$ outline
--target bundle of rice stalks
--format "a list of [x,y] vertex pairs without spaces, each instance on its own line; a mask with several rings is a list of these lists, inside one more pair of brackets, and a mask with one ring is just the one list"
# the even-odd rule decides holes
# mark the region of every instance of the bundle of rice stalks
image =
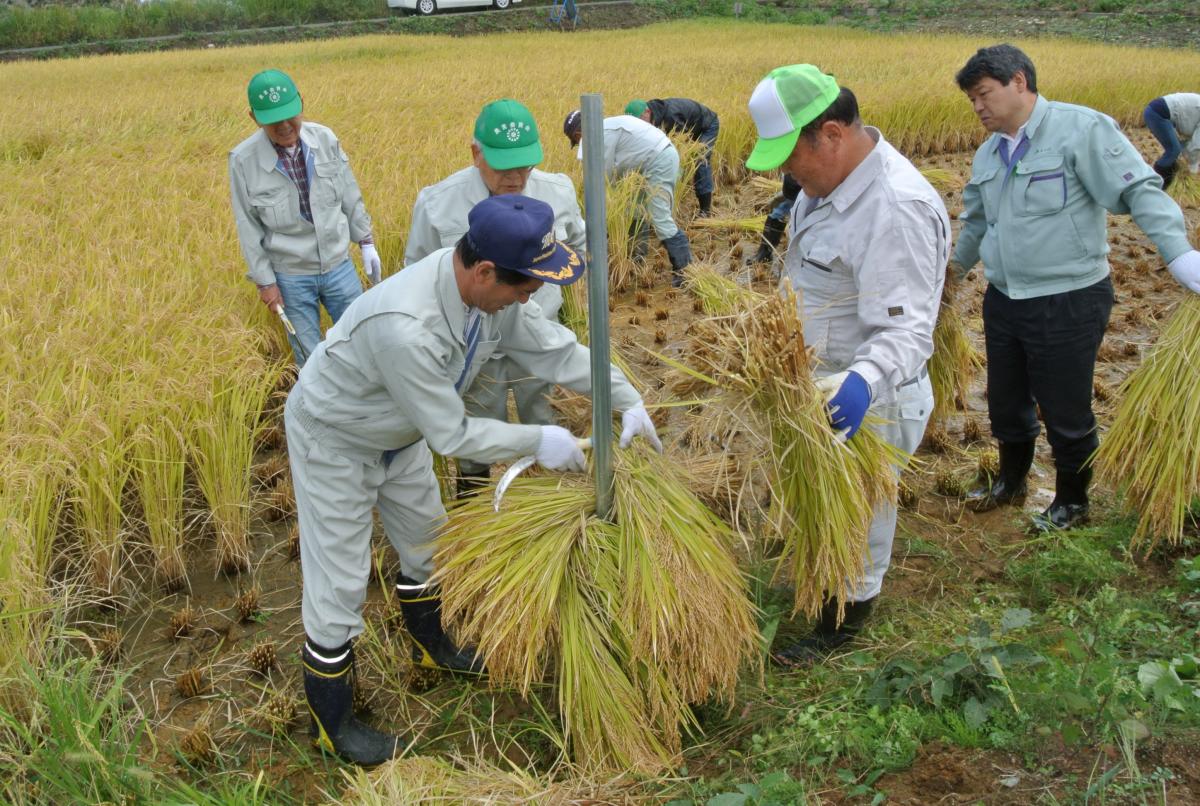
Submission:
[[684,199],[692,198],[692,191],[695,174],[707,148],[704,144],[686,135],[677,133],[670,136],[680,158],[680,168],[674,188],[673,209],[677,214],[680,209]]
[[946,194],[959,192],[963,189],[965,182],[964,178],[957,172],[950,169],[935,167],[920,168],[921,175],[940,193]]
[[615,454],[614,524],[595,518],[593,486],[586,475],[523,477],[507,491],[500,514],[492,511],[490,495],[482,494],[453,509],[440,538],[436,562],[443,587],[443,618],[463,642],[476,644],[485,659],[491,685],[515,688],[525,694],[553,668],[567,745],[583,768],[656,772],[673,763],[681,748],[681,730],[695,726],[689,705],[713,697],[731,699],[740,666],[756,657],[759,637],[745,581],[731,553],[732,532],[688,491],[670,460],[639,447]]
[[960,283],[952,271],[947,271],[946,278],[947,290],[944,294],[937,323],[933,334],[934,346],[928,367],[935,403],[932,420],[936,422],[943,422],[956,411],[964,407],[972,380],[983,366],[982,357],[970,340],[964,318],[952,302],[955,291],[954,286]]
[[1147,553],[1164,537],[1172,546],[1181,541],[1191,508],[1200,492],[1200,376],[1194,371],[1200,358],[1200,300],[1189,294],[1171,318],[1155,345],[1147,351],[1143,362],[1122,384],[1112,425],[1093,459],[1099,479],[1124,492],[1127,504],[1140,514],[1132,545],[1146,544]]
[[739,218],[719,218],[715,217],[699,218],[692,222],[690,226],[698,228],[740,230],[757,234],[762,232],[765,222],[766,216],[761,215]]
[[[750,288],[740,285],[729,277],[721,274],[711,267],[700,262],[693,262],[684,271],[684,288],[700,300],[704,312],[712,316],[721,316],[752,306],[762,299],[763,295]],[[711,219],[698,219],[702,221]]]
[[650,798],[640,798],[626,787],[613,783],[593,783],[573,777],[559,783],[544,776],[538,776],[516,766],[498,766],[478,757],[459,761],[458,765],[441,757],[414,756],[395,760],[369,772],[365,770],[343,771],[349,786],[335,803],[351,806],[391,806],[397,804],[534,804],[540,806],[572,806],[576,804],[627,804],[655,801]]
[[1181,207],[1200,207],[1200,176],[1194,175],[1184,166],[1180,166],[1180,170],[1176,173],[1174,181],[1168,190],[1169,194],[1178,202]]
[[896,500],[896,470],[904,459],[871,428],[863,428],[844,445],[834,441],[824,396],[816,389],[795,296],[790,287],[780,295],[763,296],[759,302],[721,321],[714,351],[690,358],[708,362],[703,371],[712,375],[711,381],[737,396],[764,421],[769,445],[763,458],[772,494],[771,524],[784,545],[778,563],[795,581],[794,610],[814,617],[831,595],[844,601],[861,576],[868,524],[878,503]]
[[645,265],[645,251],[648,247],[646,240],[650,238],[645,211],[645,201],[649,186],[641,173],[630,173],[607,185],[606,196],[610,293],[621,293],[631,287],[635,281],[648,280],[649,271]]

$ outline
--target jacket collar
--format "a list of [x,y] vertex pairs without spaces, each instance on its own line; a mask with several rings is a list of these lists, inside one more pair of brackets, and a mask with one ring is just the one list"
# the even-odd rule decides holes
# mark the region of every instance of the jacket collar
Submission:
[[[1029,118],[1023,126],[1025,138],[1032,142],[1041,123],[1045,118],[1049,108],[1049,103],[1042,95],[1038,94]],[[1000,143],[1003,139],[1000,132],[993,132],[990,136],[990,151],[998,154]]]
[[[263,129],[259,128],[255,141],[255,153],[257,162],[262,170],[269,172],[274,170],[279,159],[277,151]],[[316,134],[310,127],[302,125],[300,132],[300,140],[303,148],[309,153],[320,150],[320,144]]]
[[466,306],[461,297],[456,280],[454,264],[454,248],[446,248],[438,262],[436,286],[437,294],[443,315],[455,340],[465,345]]
[[874,182],[883,169],[887,144],[877,127],[865,126],[865,130],[876,144],[863,160],[834,190],[826,200],[839,212],[843,212],[855,202]]

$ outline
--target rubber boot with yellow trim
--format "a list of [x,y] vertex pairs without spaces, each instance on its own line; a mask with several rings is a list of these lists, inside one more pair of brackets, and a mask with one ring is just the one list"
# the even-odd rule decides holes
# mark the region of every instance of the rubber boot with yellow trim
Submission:
[[374,766],[401,755],[405,745],[401,737],[376,731],[358,720],[353,713],[353,676],[354,660],[352,643],[348,642],[341,647],[331,650],[306,640],[302,653],[303,674],[305,695],[311,718],[311,728],[315,745],[325,751],[333,752],[345,761],[361,766]]
[[484,674],[484,667],[473,648],[459,648],[445,632],[441,623],[441,602],[436,585],[418,582],[398,573],[396,583],[396,591],[404,621],[412,642],[412,657],[414,664],[427,668],[440,669],[458,673]]

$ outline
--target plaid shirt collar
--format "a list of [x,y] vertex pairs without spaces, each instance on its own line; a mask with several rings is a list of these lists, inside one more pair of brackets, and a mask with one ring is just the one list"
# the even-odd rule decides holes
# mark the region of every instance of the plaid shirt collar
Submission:
[[278,157],[277,167],[291,180],[297,189],[301,216],[308,222],[313,223],[309,193],[309,183],[306,160],[307,156],[307,149],[301,140],[296,148],[291,151],[272,142],[274,148]]

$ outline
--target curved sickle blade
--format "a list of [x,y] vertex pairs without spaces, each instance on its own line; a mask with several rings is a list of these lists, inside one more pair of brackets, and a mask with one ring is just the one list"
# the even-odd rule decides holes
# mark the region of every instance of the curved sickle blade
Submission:
[[528,455],[516,461],[505,471],[497,485],[493,497],[493,509],[497,514],[500,510],[500,505],[503,497],[508,488],[517,477],[536,462],[536,456]]

